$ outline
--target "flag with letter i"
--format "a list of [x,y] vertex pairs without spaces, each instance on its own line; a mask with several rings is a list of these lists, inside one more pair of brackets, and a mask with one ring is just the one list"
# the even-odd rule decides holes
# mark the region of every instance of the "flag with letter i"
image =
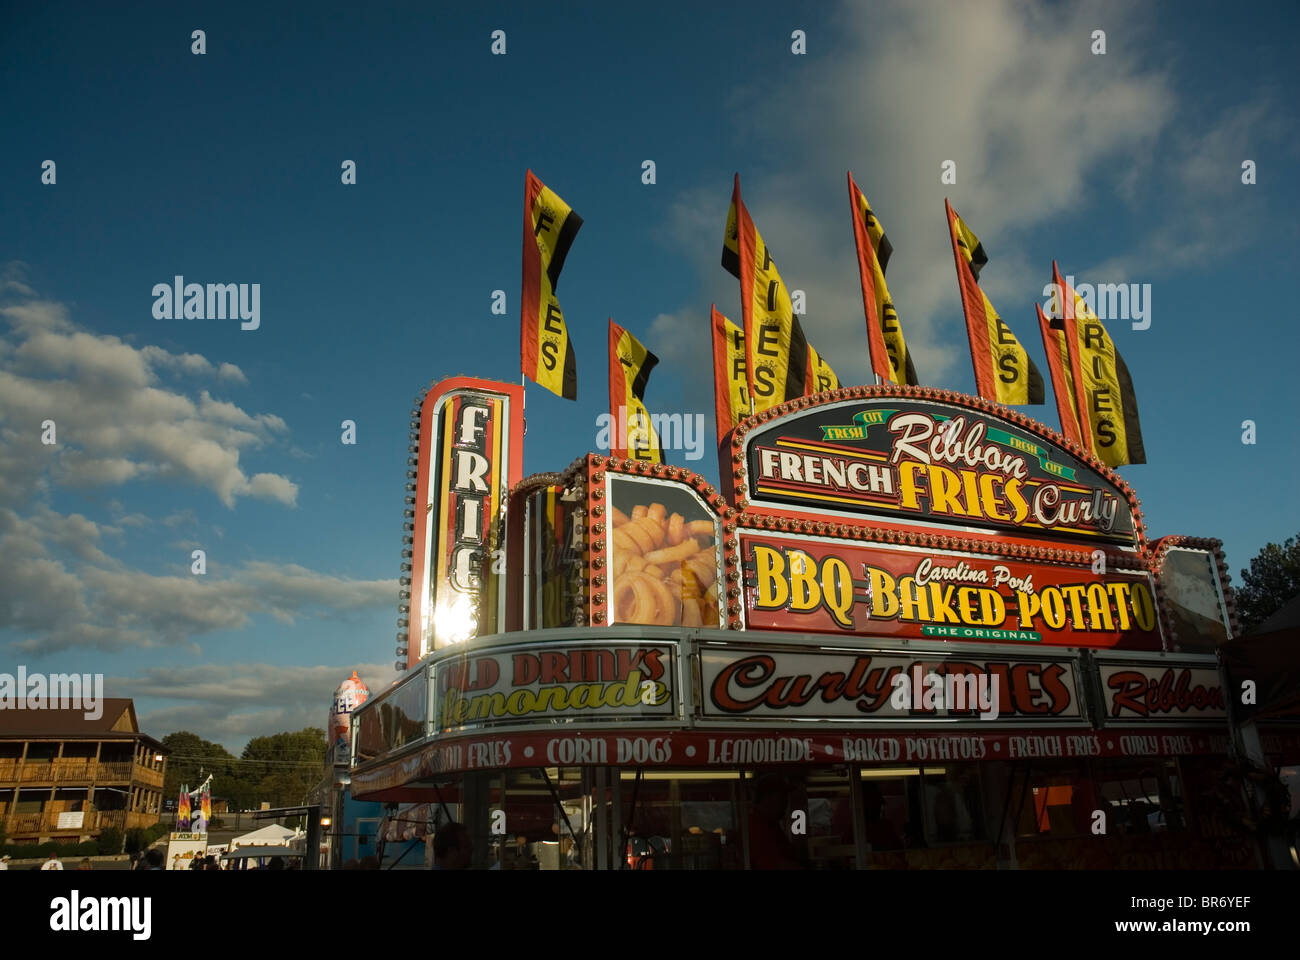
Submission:
[[978,285],[979,274],[988,259],[978,238],[945,200],[945,204],[975,375],[976,392],[985,399],[1008,405],[1039,404],[1044,403],[1044,382],[1035,364]]
[[525,375],[563,398],[576,400],[576,358],[555,291],[568,251],[582,223],[581,218],[528,169],[526,176],[523,249],[523,272],[521,302],[521,368]]
[[879,221],[875,217],[865,196],[857,186],[850,171],[848,178],[855,241],[868,334],[869,348],[872,369],[882,382],[914,385],[918,382],[911,355],[907,348],[894,306],[885,281],[885,271],[892,252],[892,248]]
[[778,404],[804,395],[807,366],[807,343],[793,309],[789,293],[778,272],[770,252],[744,206],[737,173],[724,238],[722,265],[741,281],[742,323],[747,354],[747,377],[753,413],[761,413]]
[[715,414],[718,444],[721,445],[726,436],[741,420],[750,415],[749,385],[747,373],[747,355],[743,330],[718,311],[715,304],[711,309],[711,322],[713,353],[715,397]]
[[1061,329],[1076,394],[1076,409],[1085,446],[1109,467],[1146,462],[1136,399],[1131,377],[1123,359],[1105,328],[1087,302],[1062,277],[1053,261],[1053,325]]
[[638,340],[610,319],[609,324],[609,365],[611,432],[610,455],[656,463],[663,463],[660,446],[644,403],[644,394],[650,373],[659,359],[647,350]]
[[1055,400],[1063,436],[1085,448],[1089,446],[1084,440],[1080,430],[1074,380],[1069,364],[1064,331],[1056,328],[1044,314],[1040,305],[1035,304],[1040,331],[1052,381]]

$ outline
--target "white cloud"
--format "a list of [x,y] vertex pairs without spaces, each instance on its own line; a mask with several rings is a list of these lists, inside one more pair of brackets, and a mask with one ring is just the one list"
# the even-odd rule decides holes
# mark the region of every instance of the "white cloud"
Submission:
[[236,753],[248,738],[282,730],[294,730],[324,726],[336,686],[355,670],[374,696],[386,689],[396,677],[391,662],[379,663],[351,663],[338,666],[287,667],[256,663],[214,664],[185,667],[150,667],[131,677],[106,677],[106,695],[131,697],[162,705],[141,709],[141,727],[159,738],[177,730],[190,730],[205,739],[223,744]]
[[[897,0],[883,4],[840,6],[832,34],[820,41],[829,51],[790,71],[754,80],[734,90],[731,114],[750,159],[739,162],[745,201],[790,287],[808,293],[804,331],[845,382],[864,383],[869,377],[865,330],[844,172],[851,168],[895,246],[887,278],[922,382],[945,384],[968,359],[943,203],[945,195],[986,243],[992,258],[982,277],[990,298],[1027,344],[1035,342],[1032,305],[1050,274],[1050,260],[1041,263],[1025,248],[1025,232],[1079,210],[1089,200],[1096,172],[1148,164],[1153,144],[1172,121],[1176,104],[1166,74],[1151,64],[1132,10],[1121,5],[1043,8],[1015,0],[957,4]],[[689,332],[688,371],[697,391],[711,380],[708,351],[701,350],[709,298],[739,323],[738,284],[718,266],[730,180],[684,190],[672,205],[665,241],[705,269],[698,304],[656,319],[656,327],[678,324]],[[1108,24],[1112,41],[1105,57],[1090,54],[1090,32],[1101,19]],[[957,185],[940,183],[941,162],[957,162]],[[669,348],[658,338],[648,345],[657,352]]]
[[282,623],[293,623],[298,615],[331,616],[397,605],[397,580],[359,580],[337,577],[297,565],[252,561],[222,573],[211,569],[207,575],[158,575],[128,568],[96,546],[107,529],[78,514],[66,516],[41,507],[32,518],[21,518],[12,511],[0,509],[0,630],[11,629],[21,637],[11,647],[27,653],[50,653],[81,646],[112,650],[128,647],[184,644],[213,631],[242,629],[257,615],[268,615]]
[[[21,446],[19,453],[0,451],[0,467],[14,466],[0,494],[0,502],[15,505],[47,487],[48,481],[75,486],[113,486],[148,477],[178,480],[209,489],[229,508],[244,495],[295,505],[298,485],[284,475],[261,472],[250,478],[240,463],[244,453],[269,445],[288,432],[284,420],[272,413],[252,414],[201,389],[196,399],[161,384],[162,372],[180,378],[211,377],[226,382],[246,382],[241,370],[229,363],[218,367],[194,353],[175,354],[153,344],[138,348],[116,337],[76,330],[62,305],[39,300],[1,306],[0,313],[9,326],[0,336],[0,438]],[[31,425],[55,420],[58,443],[53,447],[39,444]]]

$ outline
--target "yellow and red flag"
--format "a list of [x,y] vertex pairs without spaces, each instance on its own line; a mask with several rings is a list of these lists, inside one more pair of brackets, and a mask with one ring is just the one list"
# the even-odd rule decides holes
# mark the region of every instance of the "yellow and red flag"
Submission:
[[613,456],[659,463],[663,462],[660,446],[644,403],[644,394],[650,373],[658,362],[658,358],[647,350],[638,340],[610,319],[609,324],[609,377],[611,428],[610,451]]
[[793,308],[789,293],[777,270],[770,251],[757,230],[743,203],[737,173],[724,238],[722,265],[740,280],[744,337],[747,353],[746,371],[753,413],[761,413],[778,404],[804,395],[807,370],[807,343]]
[[1084,445],[1109,467],[1146,462],[1136,398],[1130,374],[1122,357],[1100,320],[1082,297],[1064,281],[1053,261],[1053,325],[1061,327],[1076,394],[1076,404]]
[[523,249],[523,272],[521,302],[521,368],[525,375],[563,398],[576,400],[576,357],[555,292],[568,251],[582,223],[581,218],[528,169],[526,176]]
[[885,271],[893,249],[885,235],[883,227],[873,213],[865,196],[856,184],[850,171],[848,178],[854,233],[868,335],[871,364],[873,371],[883,382],[914,385],[918,382],[911,355],[907,347],[885,280]]
[[999,316],[978,284],[980,270],[987,262],[987,256],[978,238],[945,200],[962,304],[965,316],[974,369],[977,393],[986,399],[1009,405],[1040,404],[1044,403],[1044,384],[1037,367],[1005,322]]
[[807,349],[808,359],[807,363],[805,395],[811,395],[831,390],[839,389],[841,385],[839,378],[824,359],[815,349],[812,344],[808,342]]
[[1074,377],[1070,368],[1064,330],[1056,328],[1043,312],[1041,306],[1036,304],[1037,315],[1044,348],[1047,358],[1062,434],[1067,438],[1087,448],[1080,429]]
[[713,304],[711,312],[715,397],[715,415],[718,444],[722,443],[726,436],[741,420],[750,415],[751,409],[747,368],[747,354],[743,330],[718,311]]

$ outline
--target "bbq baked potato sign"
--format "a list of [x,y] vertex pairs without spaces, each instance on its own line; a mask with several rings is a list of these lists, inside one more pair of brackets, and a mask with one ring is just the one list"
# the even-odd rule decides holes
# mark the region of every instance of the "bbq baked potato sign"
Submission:
[[782,417],[771,426],[749,432],[744,441],[748,496],[752,504],[804,510],[820,514],[865,515],[893,521],[924,520],[968,527],[1013,530],[1026,535],[1064,535],[1112,543],[1133,544],[1137,533],[1128,493],[1052,439],[972,406],[900,396],[880,396],[827,404]]
[[859,544],[778,534],[741,531],[740,542],[746,628],[981,642],[1000,642],[1160,651],[1162,645],[1150,574],[1143,570],[1111,570],[1106,575],[1094,574],[1090,567],[893,546]]

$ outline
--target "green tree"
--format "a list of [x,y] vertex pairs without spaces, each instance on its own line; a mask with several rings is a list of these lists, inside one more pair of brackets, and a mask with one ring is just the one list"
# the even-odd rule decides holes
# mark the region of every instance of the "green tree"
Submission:
[[242,776],[255,784],[253,803],[267,802],[272,806],[289,806],[301,804],[309,789],[320,780],[323,771],[326,748],[325,731],[320,728],[307,728],[297,732],[286,732],[251,739],[243,752]]
[[98,855],[116,855],[123,852],[123,834],[121,830],[115,827],[106,827],[100,833],[98,840]]
[[179,731],[163,737],[162,742],[169,752],[163,788],[164,799],[177,798],[181,784],[186,784],[193,790],[209,774],[213,774],[217,793],[221,792],[225,783],[233,778],[235,757],[221,745],[207,741],[188,731]]
[[1269,542],[1250,562],[1250,569],[1241,571],[1242,587],[1236,590],[1236,610],[1244,630],[1248,632],[1264,621],[1300,592],[1300,540],[1291,536],[1281,545]]

